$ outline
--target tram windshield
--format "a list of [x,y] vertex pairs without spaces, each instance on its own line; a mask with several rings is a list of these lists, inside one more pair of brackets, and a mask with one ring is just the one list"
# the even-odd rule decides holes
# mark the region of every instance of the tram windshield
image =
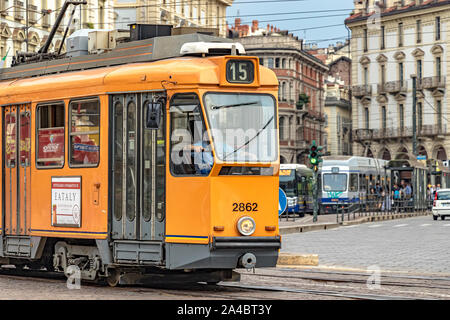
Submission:
[[205,107],[212,134],[216,155],[221,161],[228,162],[271,162],[276,160],[278,155],[275,100],[272,96],[264,94],[228,93],[206,93],[204,97]]
[[346,191],[347,189],[347,174],[324,174],[323,177],[323,191],[342,192]]
[[297,186],[295,176],[295,170],[289,170],[280,170],[279,180],[280,184],[280,186],[286,194],[286,195],[291,197],[296,196],[297,190]]

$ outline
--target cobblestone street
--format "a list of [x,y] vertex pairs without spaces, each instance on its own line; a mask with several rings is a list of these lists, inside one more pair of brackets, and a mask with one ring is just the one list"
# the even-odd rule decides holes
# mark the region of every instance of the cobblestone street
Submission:
[[319,266],[339,266],[355,268],[365,268],[375,265],[386,270],[392,270],[446,273],[450,273],[450,253],[447,249],[450,245],[450,221],[433,221],[431,216],[420,217],[386,221],[347,226],[325,231],[315,231],[298,234],[291,234],[283,236],[283,243],[281,252],[313,254],[319,254]]

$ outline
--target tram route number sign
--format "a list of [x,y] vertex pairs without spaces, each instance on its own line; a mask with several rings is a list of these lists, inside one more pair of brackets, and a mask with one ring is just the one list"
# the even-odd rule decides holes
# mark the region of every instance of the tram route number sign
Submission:
[[52,177],[52,193],[51,208],[52,226],[73,227],[81,227],[81,177]]
[[253,83],[255,75],[254,66],[253,62],[248,60],[229,60],[226,65],[226,78],[229,83],[240,83],[249,84]]

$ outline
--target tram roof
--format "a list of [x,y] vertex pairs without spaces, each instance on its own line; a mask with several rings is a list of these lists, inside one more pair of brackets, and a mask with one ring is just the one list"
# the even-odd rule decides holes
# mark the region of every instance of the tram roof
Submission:
[[323,156],[323,162],[322,166],[340,166],[338,165],[345,166],[376,166],[380,167],[384,166],[387,162],[386,160],[372,158],[355,156]]
[[394,168],[398,170],[403,168],[405,170],[411,170],[411,168],[417,168],[428,169],[427,166],[420,162],[416,160],[408,159],[393,159],[395,160],[391,160],[387,163],[389,168]]
[[280,169],[283,170],[295,170],[303,174],[311,175],[313,174],[313,170],[307,167],[306,165],[302,164],[280,164]]
[[[53,95],[57,96],[59,90],[70,90],[73,97],[80,96],[97,95],[102,93],[128,91],[143,91],[158,88],[174,88],[175,83],[177,88],[190,87],[201,85],[220,85],[221,81],[219,69],[222,65],[222,57],[210,57],[206,58],[194,57],[180,57],[160,61],[129,64],[57,74],[47,75],[39,77],[11,80],[0,82],[0,104],[4,104],[28,101],[31,94],[35,101],[51,99]],[[260,66],[260,86],[278,86],[278,81],[275,74],[270,69]]]
[[[113,49],[104,53],[83,55],[75,57],[68,57],[40,62],[33,62],[3,69],[0,69],[0,80],[4,80],[39,76],[51,74],[105,67],[134,63],[154,61],[179,57],[187,54],[181,52],[182,48],[187,44],[203,43],[207,42],[217,46],[218,44],[223,43],[223,46],[229,46],[234,40],[196,33],[183,35],[155,37],[150,39],[120,43]],[[211,50],[217,50],[211,47]],[[216,52],[212,51],[211,55]]]

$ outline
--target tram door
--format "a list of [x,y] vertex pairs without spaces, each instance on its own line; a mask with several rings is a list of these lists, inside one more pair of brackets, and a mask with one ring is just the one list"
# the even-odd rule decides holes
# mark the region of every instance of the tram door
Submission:
[[31,165],[31,112],[29,104],[9,106],[3,108],[3,140],[4,184],[4,211],[5,233],[8,235],[28,235],[31,224],[30,222],[31,184],[30,163]]
[[[164,93],[152,93],[117,95],[112,97],[111,129],[112,163],[112,207],[113,211],[112,220],[112,239],[145,240],[162,240],[164,236],[165,200],[165,130],[164,120],[161,120],[159,129],[146,129],[147,106]],[[161,116],[164,118],[164,111]]]

